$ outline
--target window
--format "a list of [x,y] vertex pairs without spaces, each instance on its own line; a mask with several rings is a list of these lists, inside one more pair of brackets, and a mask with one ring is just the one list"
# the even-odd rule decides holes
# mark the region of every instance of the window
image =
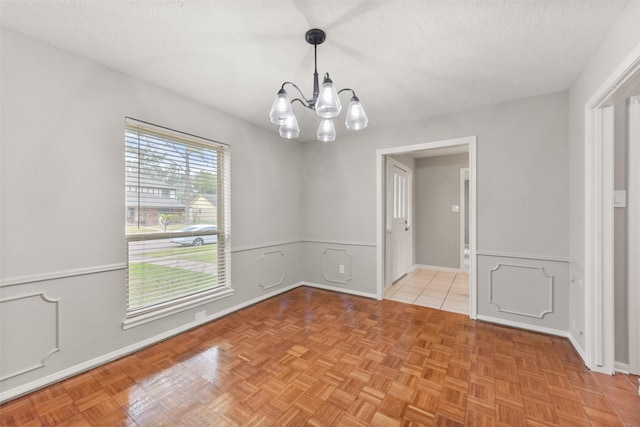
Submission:
[[125,328],[136,325],[208,301],[231,295],[230,281],[229,146],[128,118],[125,127],[126,240],[128,257]]

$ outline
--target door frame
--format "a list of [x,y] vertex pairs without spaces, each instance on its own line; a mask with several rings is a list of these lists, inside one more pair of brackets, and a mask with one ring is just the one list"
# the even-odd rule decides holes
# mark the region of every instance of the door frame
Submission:
[[385,159],[387,155],[409,153],[417,151],[467,145],[469,156],[469,184],[470,188],[469,219],[470,268],[469,275],[469,315],[471,319],[477,319],[476,250],[476,169],[476,150],[477,136],[472,136],[465,137],[376,150],[376,195],[377,217],[376,259],[377,265],[376,271],[377,275],[377,299],[382,301],[384,294],[384,283],[386,276],[386,205],[385,201],[386,185],[386,170]]
[[594,371],[613,375],[615,368],[614,313],[613,253],[613,175],[614,171],[613,150],[613,112],[611,107],[616,95],[620,95],[633,80],[640,78],[640,45],[638,45],[606,80],[585,105],[585,264],[585,363],[588,368]]
[[640,265],[635,262],[629,262],[629,260],[639,259],[640,255],[640,96],[632,96],[627,106],[629,117],[629,142],[627,162],[628,167],[627,208],[627,221],[628,256],[627,269],[628,297],[628,310],[629,316],[628,320],[629,366],[628,371],[637,375],[640,374],[640,339],[638,332],[640,328]]

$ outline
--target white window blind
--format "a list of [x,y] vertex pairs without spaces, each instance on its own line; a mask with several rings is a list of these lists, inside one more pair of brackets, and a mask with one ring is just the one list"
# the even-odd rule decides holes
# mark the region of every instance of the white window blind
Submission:
[[185,306],[227,292],[230,288],[230,218],[229,177],[230,153],[227,145],[128,118],[125,127],[125,150],[126,236],[128,256],[127,283],[127,318]]

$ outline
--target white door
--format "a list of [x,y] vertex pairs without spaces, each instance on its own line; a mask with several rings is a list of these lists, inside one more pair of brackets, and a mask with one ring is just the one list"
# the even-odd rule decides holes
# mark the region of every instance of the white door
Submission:
[[388,196],[387,200],[388,212],[388,230],[390,231],[391,281],[394,282],[411,270],[411,247],[412,246],[410,216],[411,202],[411,169],[397,162],[388,157]]

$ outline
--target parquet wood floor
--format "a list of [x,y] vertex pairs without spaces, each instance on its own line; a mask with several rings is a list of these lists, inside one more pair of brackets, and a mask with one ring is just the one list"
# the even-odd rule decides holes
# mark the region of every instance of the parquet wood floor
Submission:
[[303,287],[255,305],[118,360],[0,406],[0,425],[189,426],[369,426],[624,426],[623,421],[639,424],[640,398],[632,392],[637,377],[595,375],[586,370],[566,339],[468,320],[466,316],[388,300],[379,301]]

